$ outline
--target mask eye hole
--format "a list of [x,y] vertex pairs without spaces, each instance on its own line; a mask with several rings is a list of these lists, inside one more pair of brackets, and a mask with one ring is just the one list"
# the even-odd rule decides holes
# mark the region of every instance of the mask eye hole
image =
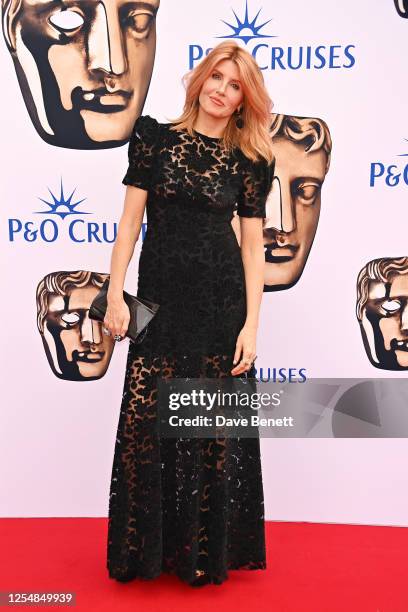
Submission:
[[399,310],[401,306],[400,302],[396,300],[387,300],[381,304],[382,309],[388,314],[393,314]]
[[70,313],[68,312],[69,313],[65,313],[61,316],[61,320],[68,325],[75,325],[79,322],[80,318],[79,314],[75,312]]
[[50,16],[49,20],[53,26],[60,30],[64,32],[69,32],[74,30],[83,25],[84,21],[83,17],[77,12],[67,9],[68,10],[59,11]]

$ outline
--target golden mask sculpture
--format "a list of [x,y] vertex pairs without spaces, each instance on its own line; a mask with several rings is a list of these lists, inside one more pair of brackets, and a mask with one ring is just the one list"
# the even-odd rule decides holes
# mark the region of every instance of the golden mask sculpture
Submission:
[[288,289],[297,283],[305,267],[315,236],[319,219],[321,203],[321,189],[329,168],[332,145],[329,129],[323,120],[315,118],[308,118],[277,114],[272,117],[271,133],[276,161],[275,175],[266,205],[266,217],[263,227],[263,235],[265,251],[265,291],[274,291]]
[[89,318],[89,308],[93,300],[109,275],[80,270],[71,272],[61,271],[50,273],[44,277],[38,285],[36,294],[37,312],[37,324],[49,364],[54,374],[59,378],[72,381],[96,380],[102,377],[107,371],[114,347],[114,339],[102,333],[102,323]]
[[72,149],[99,149],[120,146],[128,140],[134,124],[142,111],[152,75],[156,43],[155,19],[160,0],[129,1],[119,0],[2,0],[2,25],[4,38],[12,58],[23,97],[32,122],[40,137],[49,144]]
[[357,299],[356,312],[360,327],[365,350],[370,361],[375,367],[386,370],[408,370],[408,257],[385,257],[369,261],[360,272],[357,281]]
[[[281,114],[272,114],[271,135],[274,146],[275,162],[274,180],[266,204],[266,217],[263,223],[263,237],[265,254],[264,285],[264,292],[287,290],[298,282],[304,270],[317,230],[321,205],[321,189],[330,165],[332,143],[328,126],[322,119],[299,117]],[[240,227],[239,220],[235,210],[232,225],[240,244]]]

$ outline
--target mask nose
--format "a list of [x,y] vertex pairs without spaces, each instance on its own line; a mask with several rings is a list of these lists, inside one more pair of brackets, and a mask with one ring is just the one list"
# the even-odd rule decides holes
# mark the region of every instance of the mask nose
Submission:
[[401,316],[401,330],[406,333],[408,334],[408,301],[407,301],[402,311]]
[[102,340],[101,332],[99,323],[89,317],[89,313],[88,310],[82,322],[81,329],[81,343],[100,344]]
[[117,11],[114,7],[105,5],[100,2],[96,5],[95,13],[95,17],[90,30],[88,38],[88,45],[89,67],[92,70],[100,70],[110,74],[121,75],[127,70],[126,59],[123,47],[123,38]]
[[282,184],[278,176],[274,176],[271,189],[268,196],[266,204],[266,221],[264,225],[264,229],[273,229],[277,232],[286,233],[292,233],[296,228],[296,223],[292,199],[290,191],[290,185]]

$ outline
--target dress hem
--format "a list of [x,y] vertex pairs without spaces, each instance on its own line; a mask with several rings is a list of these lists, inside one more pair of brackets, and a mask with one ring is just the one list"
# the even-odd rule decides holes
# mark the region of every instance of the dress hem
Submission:
[[[167,569],[162,569],[159,573],[149,576],[137,574],[125,578],[117,577],[109,574],[109,579],[124,583],[136,580],[146,581],[147,582],[152,581],[158,578],[162,575],[173,575],[179,578],[184,583],[192,587],[191,583],[194,578],[192,580],[179,573],[175,570]],[[251,567],[235,564],[227,567],[228,572],[230,571],[255,571],[266,570],[267,566],[266,562],[261,562]],[[230,578],[227,572],[224,578],[210,576],[208,584],[221,585]]]

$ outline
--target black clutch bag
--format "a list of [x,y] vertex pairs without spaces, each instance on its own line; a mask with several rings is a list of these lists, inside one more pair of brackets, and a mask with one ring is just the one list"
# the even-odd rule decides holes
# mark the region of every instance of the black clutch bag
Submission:
[[[130,319],[126,335],[132,341],[139,344],[144,338],[147,332],[148,325],[159,309],[159,305],[143,298],[133,296],[123,290],[123,298],[129,308],[130,314]],[[92,302],[89,309],[89,317],[94,320],[103,321],[106,313],[107,305],[107,293],[109,285],[109,278],[107,278],[100,290]]]

